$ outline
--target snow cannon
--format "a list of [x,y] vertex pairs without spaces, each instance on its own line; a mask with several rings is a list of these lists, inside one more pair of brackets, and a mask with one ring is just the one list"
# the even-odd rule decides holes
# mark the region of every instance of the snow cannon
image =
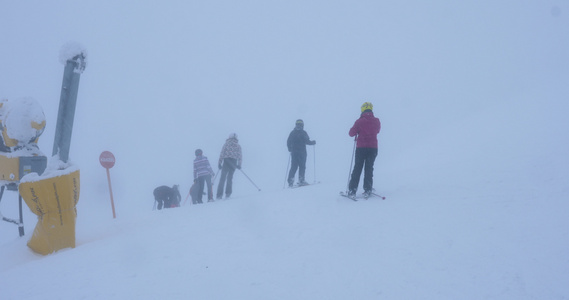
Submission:
[[[1,202],[5,190],[17,191],[20,180],[26,175],[34,172],[39,174],[43,173],[47,165],[47,157],[42,153],[37,145],[38,139],[43,132],[46,124],[45,116],[41,107],[33,98],[26,98],[13,101],[9,101],[5,99],[0,100],[0,200]],[[19,200],[19,220],[4,217],[0,212],[0,217],[4,221],[18,225],[19,229],[19,235],[23,237],[24,233],[22,205],[22,199],[20,195]]]
[[73,123],[80,76],[86,65],[86,53],[84,49],[75,43],[71,43],[64,46],[60,53],[60,61],[65,64],[54,142],[52,157],[43,175],[32,173],[25,176],[21,181],[19,187],[19,192],[32,212],[38,216],[38,222],[28,245],[32,250],[40,254],[46,255],[64,248],[75,248],[75,226],[77,213],[76,208],[79,199],[80,183],[80,170],[68,161]]
[[46,122],[42,107],[33,98],[26,98],[13,101],[1,100],[0,105],[0,181],[10,189],[14,188],[24,175],[33,172],[42,174],[47,165],[47,158],[39,149],[37,145],[38,140],[45,128]]

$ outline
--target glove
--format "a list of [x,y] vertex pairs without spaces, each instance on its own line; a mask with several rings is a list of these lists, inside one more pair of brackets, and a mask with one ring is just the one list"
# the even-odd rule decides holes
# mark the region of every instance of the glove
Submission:
[[196,179],[194,179],[194,183],[197,183],[198,180]]
[[238,164],[236,168],[238,169],[241,169],[241,166],[239,165]]
[[222,169],[222,164],[219,164],[218,167],[220,169]]
[[314,140],[309,143],[311,145],[315,145],[316,143],[316,141]]

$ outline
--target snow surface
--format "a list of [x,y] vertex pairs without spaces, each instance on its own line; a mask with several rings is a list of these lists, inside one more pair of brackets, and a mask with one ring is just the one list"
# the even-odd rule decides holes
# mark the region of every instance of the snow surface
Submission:
[[[69,159],[81,169],[81,195],[77,209],[77,247],[45,256],[34,254],[26,245],[37,219],[28,209],[24,215],[26,235],[21,239],[14,224],[0,222],[0,299],[552,299],[569,299],[569,141],[567,135],[569,128],[569,3],[557,0],[497,1],[246,1],[183,2],[122,4],[93,1],[46,3],[13,2],[4,23],[22,25],[0,27],[4,47],[0,47],[0,98],[32,97],[42,104],[48,124],[38,144],[43,150],[52,148],[63,69],[57,60],[57,50],[70,39],[79,40],[89,49],[89,68],[82,74]],[[235,175],[233,199],[153,212],[152,190],[159,185],[179,184],[184,199],[191,183],[193,152],[198,147],[214,162],[228,134],[236,131],[243,149],[243,170],[261,189],[260,193],[239,170]],[[371,101],[382,125],[374,186],[388,199],[353,202],[337,195],[346,185],[354,141],[347,135],[364,101]],[[322,183],[296,189],[283,189],[287,163],[286,138],[300,117],[316,146],[308,149],[307,178]],[[113,152],[117,160],[110,172],[117,216],[112,218],[106,173],[97,160],[104,149]],[[3,216],[17,217],[17,194],[6,190],[0,206]]]

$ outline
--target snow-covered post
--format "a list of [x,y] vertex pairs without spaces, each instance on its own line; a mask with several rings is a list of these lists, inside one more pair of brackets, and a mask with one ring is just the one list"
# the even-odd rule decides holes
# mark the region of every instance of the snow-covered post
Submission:
[[80,77],[86,66],[87,57],[86,52],[81,46],[75,43],[68,43],[61,48],[60,55],[60,61],[65,64],[59,107],[55,136],[52,155],[54,156],[58,154],[61,161],[66,162],[68,161],[74,117]]

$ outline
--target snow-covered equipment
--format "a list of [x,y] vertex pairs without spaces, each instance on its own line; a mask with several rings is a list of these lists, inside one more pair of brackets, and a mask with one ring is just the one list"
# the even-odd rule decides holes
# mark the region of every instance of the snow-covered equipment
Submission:
[[80,170],[68,162],[74,116],[80,75],[86,67],[86,52],[79,44],[71,43],[63,46],[60,53],[60,61],[65,64],[53,151],[53,155],[47,168],[43,175],[32,173],[22,178],[19,188],[20,193],[29,207],[38,217],[38,222],[28,245],[35,252],[46,255],[64,248],[75,248],[75,239],[76,205],[79,199],[80,183]]
[[43,173],[47,163],[47,159],[39,149],[37,145],[39,137],[44,131],[46,123],[42,107],[33,98],[24,98],[13,101],[3,100],[0,103],[0,179],[4,184],[11,183],[17,183],[25,175],[30,172]]
[[68,43],[60,50],[60,61],[65,64],[59,107],[57,123],[52,155],[59,155],[59,159],[64,162],[68,161],[69,150],[71,142],[71,137],[80,77],[86,66],[86,52],[82,47],[75,43]]
[[[25,98],[12,101],[5,100],[0,100],[0,202],[2,198],[5,190],[17,191],[20,180],[26,175],[32,172],[42,174],[46,168],[47,164],[47,157],[42,153],[37,145],[38,139],[43,132],[46,124],[45,117],[42,107],[33,98]],[[2,220],[18,225],[19,229],[19,235],[23,237],[24,233],[22,205],[22,197],[19,195],[19,221],[2,216]]]
[[71,247],[75,248],[75,235],[76,205],[79,199],[80,183],[79,179],[80,175],[79,169],[70,166],[63,170],[49,170],[49,173],[41,176],[32,173],[23,178],[19,186],[20,194],[30,208],[32,212],[38,216],[38,222],[30,239],[27,244],[34,252],[45,255],[52,253],[58,250]]

